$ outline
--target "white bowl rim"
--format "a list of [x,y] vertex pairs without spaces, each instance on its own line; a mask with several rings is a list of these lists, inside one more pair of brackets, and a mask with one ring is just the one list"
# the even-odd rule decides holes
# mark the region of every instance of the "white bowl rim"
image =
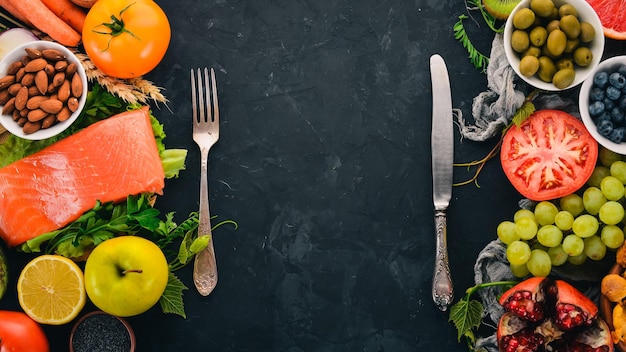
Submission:
[[[65,55],[68,61],[76,63],[77,67],[77,71],[83,83],[83,91],[79,101],[79,108],[72,114],[68,120],[58,123],[48,128],[39,130],[30,134],[25,134],[22,129],[13,119],[11,115],[6,115],[0,114],[0,124],[12,134],[24,139],[33,140],[43,140],[54,136],[66,130],[79,116],[85,104],[88,89],[86,73],[79,59],[66,47],[58,43],[44,40],[36,40],[19,45],[5,55],[0,62],[0,76],[5,76],[9,64],[15,61],[17,57],[23,57],[25,48],[32,47],[39,49],[48,48],[59,50]],[[4,107],[0,106],[0,111]]]
[[[545,82],[536,77],[527,77],[521,74],[519,70],[519,64],[520,60],[517,53],[511,48],[510,41],[510,34],[513,30],[512,20],[507,20],[503,34],[504,48],[508,62],[519,77],[533,87],[547,91],[562,91],[574,88],[581,84],[591,73],[597,66],[601,60],[604,52],[605,40],[601,22],[595,11],[585,0],[553,0],[556,5],[560,6],[567,3],[573,4],[579,13],[579,18],[583,21],[591,23],[594,27],[595,31],[595,37],[590,47],[594,56],[591,64],[586,67],[577,67],[575,80],[572,84],[564,89],[560,89],[556,87],[551,83]],[[530,0],[522,0],[514,9],[510,14],[509,19],[517,12],[521,9],[529,7]],[[581,8],[584,8],[585,12],[581,12]],[[591,19],[586,16],[591,14]]]
[[589,132],[600,145],[612,151],[622,155],[626,155],[626,142],[620,143],[618,144],[611,141],[607,138],[603,136],[598,132],[595,124],[588,112],[589,100],[589,94],[593,85],[593,78],[597,72],[605,71],[623,64],[626,65],[626,55],[622,55],[618,56],[614,56],[601,61],[595,71],[583,83],[580,90],[579,99],[579,111],[582,119]]

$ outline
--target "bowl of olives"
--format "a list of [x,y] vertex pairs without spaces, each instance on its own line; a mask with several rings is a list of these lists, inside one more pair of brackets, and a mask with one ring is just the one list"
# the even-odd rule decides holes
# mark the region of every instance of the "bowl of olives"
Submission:
[[599,64],[604,50],[604,36],[600,20],[596,13],[586,0],[522,0],[515,8],[506,21],[503,35],[504,47],[507,59],[517,75],[533,87],[547,91],[559,91],[575,87],[583,82]]
[[615,56],[602,61],[581,86],[579,96],[579,110],[583,121],[592,136],[605,148],[622,155],[626,155],[626,56]]

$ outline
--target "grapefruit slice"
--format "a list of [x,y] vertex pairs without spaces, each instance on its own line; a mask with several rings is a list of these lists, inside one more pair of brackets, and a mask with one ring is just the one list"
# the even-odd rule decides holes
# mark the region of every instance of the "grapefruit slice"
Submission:
[[626,0],[586,0],[594,9],[598,15],[603,26],[603,30],[606,37],[619,40],[626,40]]

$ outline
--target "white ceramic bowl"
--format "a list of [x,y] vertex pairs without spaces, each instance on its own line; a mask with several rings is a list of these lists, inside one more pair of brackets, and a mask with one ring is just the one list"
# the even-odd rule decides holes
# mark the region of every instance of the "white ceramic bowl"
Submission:
[[589,103],[589,96],[590,92],[593,87],[593,79],[596,72],[606,71],[609,73],[616,69],[620,65],[626,65],[626,56],[616,56],[602,61],[598,66],[583,83],[580,89],[579,98],[579,109],[582,120],[592,136],[597,140],[599,144],[612,151],[622,155],[626,155],[626,142],[619,143],[615,143],[600,134],[597,130],[597,128],[588,111]]
[[[79,59],[69,50],[64,46],[54,42],[40,40],[26,43],[17,47],[5,55],[0,62],[0,77],[6,76],[8,66],[12,63],[20,60],[25,54],[25,48],[34,48],[39,50],[46,49],[56,49],[63,53],[69,63],[75,63],[77,67],[77,73],[81,78],[83,85],[83,91],[79,101],[79,106],[77,110],[71,114],[70,118],[62,122],[58,122],[50,127],[42,129],[30,134],[25,134],[22,129],[13,119],[11,115],[0,114],[0,123],[4,127],[11,133],[21,138],[32,140],[40,140],[52,137],[60,133],[66,129],[77,119],[85,104],[88,88],[88,84],[86,74]],[[2,111],[2,106],[0,106],[0,111]]]
[[[604,36],[602,26],[599,18],[596,13],[586,0],[553,0],[557,8],[565,4],[571,4],[576,8],[580,22],[589,22],[595,28],[595,37],[589,46],[593,54],[593,59],[590,65],[583,67],[575,67],[576,74],[574,82],[565,89],[568,89],[575,87],[583,82],[598,65],[602,57],[604,50]],[[503,39],[506,56],[510,64],[518,76],[533,87],[547,91],[562,91],[551,83],[545,82],[535,76],[531,77],[527,77],[521,74],[519,69],[520,59],[520,55],[511,48],[511,37],[514,30],[512,18],[521,9],[530,7],[530,0],[522,0],[515,8],[506,22],[503,34]]]

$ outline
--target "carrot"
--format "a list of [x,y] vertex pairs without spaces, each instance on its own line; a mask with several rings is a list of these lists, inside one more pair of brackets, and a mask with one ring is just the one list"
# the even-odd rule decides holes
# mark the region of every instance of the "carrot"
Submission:
[[41,0],[43,4],[47,7],[60,18],[70,25],[71,27],[79,33],[82,33],[83,26],[85,21],[86,13],[79,7],[69,0]]
[[63,45],[72,47],[77,46],[81,39],[81,35],[69,25],[50,10],[39,0],[7,0],[21,13],[38,29],[47,34],[53,39]]
[[10,0],[0,0],[0,6],[16,19],[20,21],[26,25],[32,27],[32,23],[30,23],[22,13],[17,10]]

